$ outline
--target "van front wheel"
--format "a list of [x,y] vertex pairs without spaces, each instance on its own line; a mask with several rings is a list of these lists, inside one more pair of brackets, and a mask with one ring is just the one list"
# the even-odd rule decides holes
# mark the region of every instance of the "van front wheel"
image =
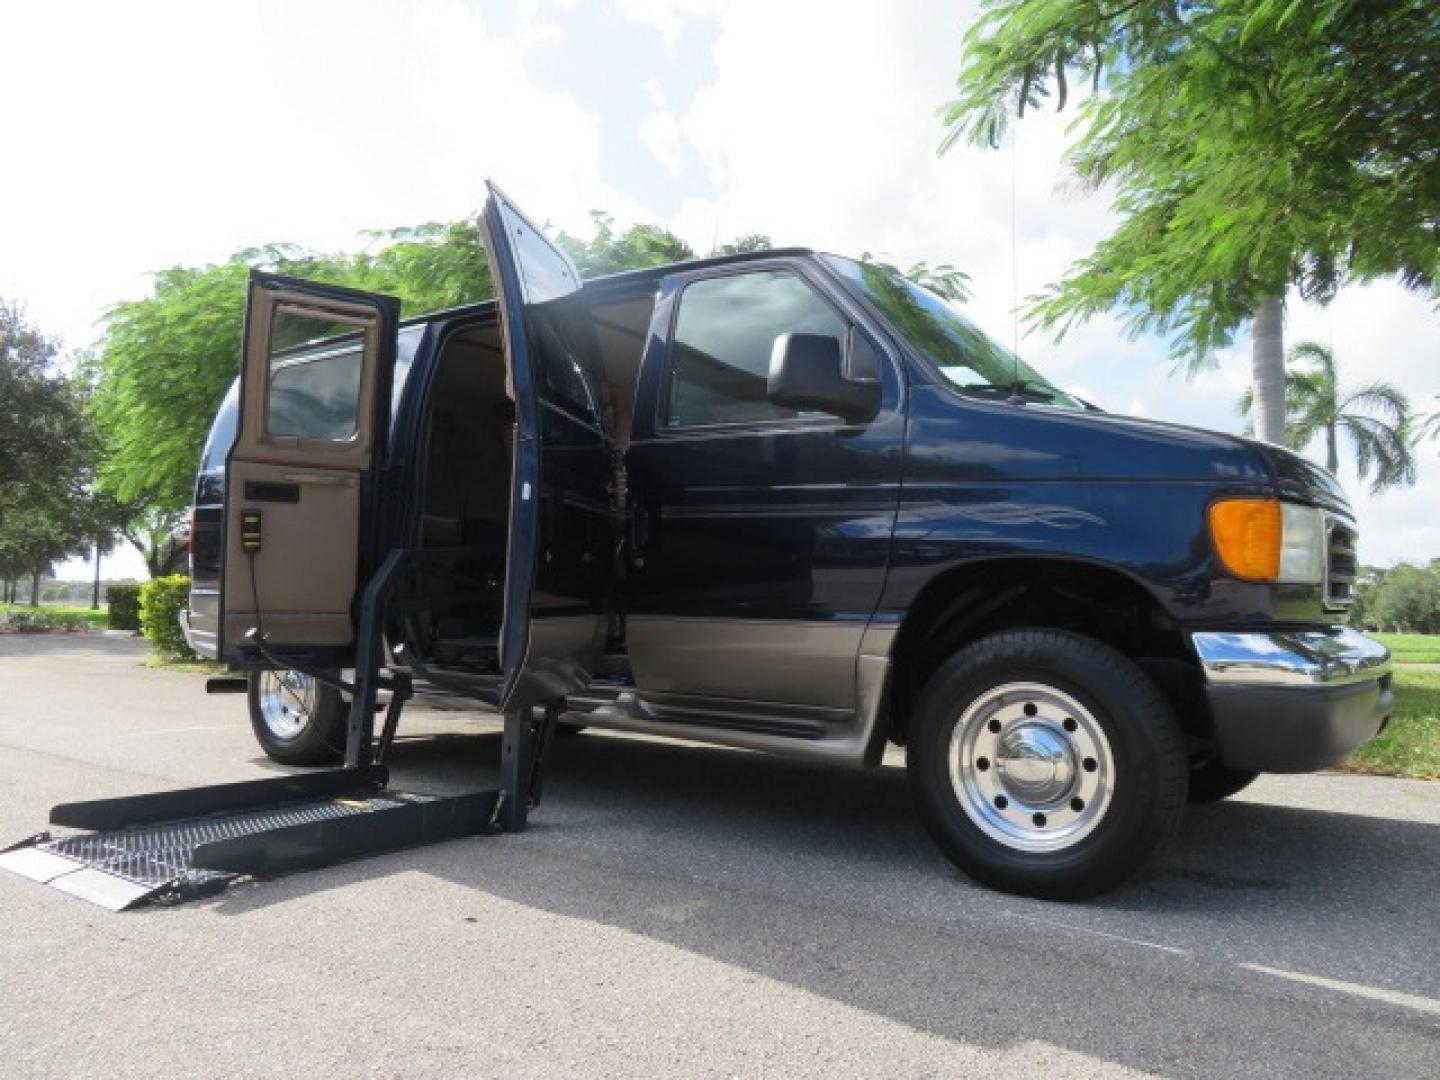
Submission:
[[911,720],[907,767],[923,820],[933,838],[958,867],[977,880],[1006,891],[1053,900],[1085,899],[1119,884],[1149,858],[1174,829],[1187,799],[1188,765],[1182,733],[1170,705],[1138,666],[1108,645],[1079,634],[1052,630],[1020,630],[997,633],[968,645],[939,668],[924,686]]
[[248,700],[251,723],[258,742],[268,756],[279,763],[295,766],[323,766],[338,764],[343,758],[348,706],[338,691],[300,672],[289,670],[250,672],[248,679]]

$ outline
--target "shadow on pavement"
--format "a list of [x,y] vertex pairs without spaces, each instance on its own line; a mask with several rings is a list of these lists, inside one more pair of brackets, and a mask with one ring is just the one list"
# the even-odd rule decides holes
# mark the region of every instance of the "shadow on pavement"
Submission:
[[[221,914],[234,914],[391,873],[420,872],[542,911],[621,928],[949,1038],[1004,1047],[1037,1040],[1139,1068],[1191,1075],[1351,1074],[1366,1068],[1423,1072],[1418,1054],[1440,1054],[1440,1031],[1434,1016],[1239,970],[1245,961],[1410,993],[1436,994],[1440,898],[1440,827],[1373,817],[1242,802],[1193,809],[1173,850],[1140,881],[1088,905],[1054,905],[1000,895],[970,884],[934,850],[913,811],[902,769],[855,771],[713,748],[588,735],[558,742],[544,802],[527,834],[464,841],[408,851],[234,891],[214,903]],[[433,791],[464,790],[493,783],[499,735],[440,736],[397,744],[393,758],[394,786]],[[1359,1057],[1336,1059],[1334,1032],[1314,1038],[1336,1016],[1344,1016]],[[1225,1056],[1236,1045],[1251,1047],[1252,1059],[1239,1064]]]

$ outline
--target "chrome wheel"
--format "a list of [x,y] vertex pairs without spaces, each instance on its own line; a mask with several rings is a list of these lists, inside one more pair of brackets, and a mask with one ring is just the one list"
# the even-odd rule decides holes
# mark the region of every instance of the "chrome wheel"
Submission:
[[294,671],[266,671],[261,674],[259,690],[259,705],[264,724],[274,737],[281,740],[292,740],[298,737],[312,721],[316,704],[316,684],[310,676]]
[[968,705],[954,726],[949,745],[949,773],[956,796],[967,817],[986,834],[1015,851],[1051,853],[1074,845],[1092,832],[1105,815],[1111,799],[1116,769],[1109,741],[1092,712],[1068,693],[1044,683],[1024,682],[995,686]]

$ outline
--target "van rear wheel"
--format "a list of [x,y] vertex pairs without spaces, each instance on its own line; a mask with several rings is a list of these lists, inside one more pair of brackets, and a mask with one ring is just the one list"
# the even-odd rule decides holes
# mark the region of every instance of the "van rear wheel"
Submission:
[[912,717],[906,765],[921,814],[932,837],[958,867],[977,880],[1005,891],[1052,900],[1082,899],[1114,887],[1140,867],[1175,829],[1186,800],[1188,765],[1181,729],[1168,702],[1138,666],[1111,647],[1079,634],[1052,630],[1021,630],[996,633],[962,649],[936,671],[924,686]]
[[248,702],[252,727],[258,742],[268,756],[279,763],[296,766],[322,766],[337,764],[343,757],[348,706],[338,691],[300,672],[289,670],[250,672],[248,679]]

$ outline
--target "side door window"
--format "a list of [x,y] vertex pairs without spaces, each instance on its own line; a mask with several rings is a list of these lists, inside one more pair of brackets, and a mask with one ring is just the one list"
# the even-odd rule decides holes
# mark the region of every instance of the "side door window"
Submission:
[[775,338],[785,333],[800,332],[833,336],[843,341],[847,338],[847,321],[798,275],[787,270],[764,270],[729,274],[691,282],[681,293],[672,335],[670,384],[663,398],[661,424],[668,429],[727,424],[748,424],[792,420],[803,415],[770,402],[767,395],[767,380]]

